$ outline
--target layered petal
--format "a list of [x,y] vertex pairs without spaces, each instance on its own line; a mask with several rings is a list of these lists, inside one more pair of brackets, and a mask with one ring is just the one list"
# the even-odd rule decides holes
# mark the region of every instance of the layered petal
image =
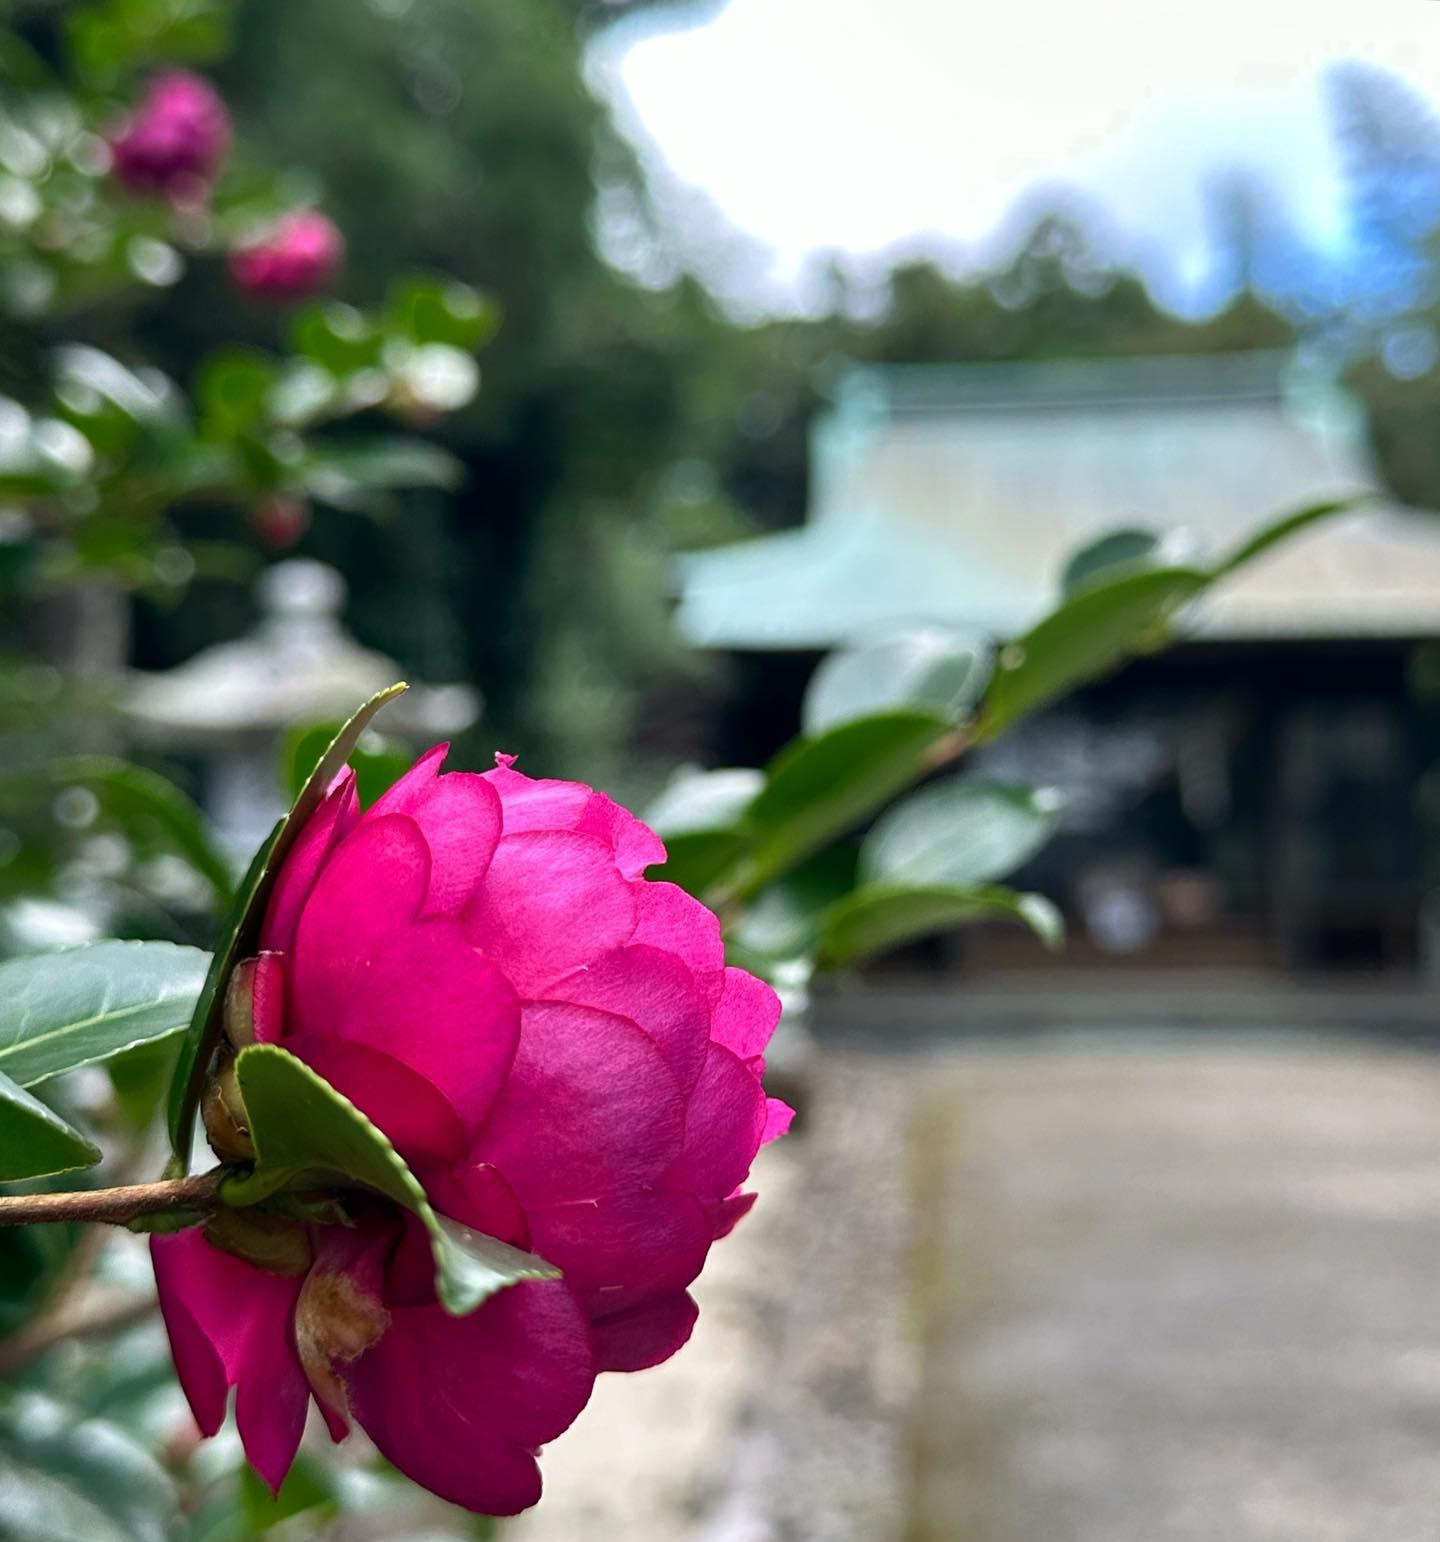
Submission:
[[468,1129],[448,1097],[424,1075],[388,1053],[356,1040],[326,1033],[306,1032],[287,1040],[286,1047],[347,1098],[384,1132],[411,1166],[433,1165],[443,1168],[462,1159],[468,1145]]
[[500,966],[521,997],[537,997],[550,984],[628,940],[636,922],[635,887],[622,877],[605,842],[593,836],[549,829],[502,837],[485,880],[465,911],[465,928],[470,939]]
[[382,1453],[411,1478],[451,1502],[481,1513],[509,1516],[536,1503],[541,1491],[534,1451],[568,1427],[583,1408],[593,1383],[594,1363],[586,1321],[574,1297],[561,1282],[533,1282],[506,1289],[467,1317],[451,1317],[437,1306],[397,1309],[382,1340],[343,1371],[353,1414]]
[[533,1003],[524,1008],[520,1045],[503,1095],[476,1141],[471,1155],[496,1166],[525,1208],[605,1198],[650,1185],[678,1158],[685,1121],[684,1103],[678,1086],[653,1042],[629,1020],[593,1009],[561,1003]]
[[427,898],[430,867],[426,845],[418,826],[407,816],[390,815],[363,822],[339,847],[316,884],[297,929],[290,992],[296,1026],[302,1031],[348,1039],[381,1051],[421,1074],[444,1094],[468,1129],[479,1126],[505,1079],[518,1036],[518,1011],[513,992],[497,968],[470,945],[456,920],[442,914],[413,919]]
[[298,919],[324,863],[337,844],[348,834],[360,817],[355,772],[347,767],[336,779],[323,801],[302,827],[283,862],[270,895],[259,937],[259,947],[266,951],[287,952],[292,945]]
[[564,977],[545,989],[545,999],[571,1002],[613,1013],[635,1023],[653,1041],[684,1093],[695,1086],[705,1059],[711,1031],[709,1004],[686,966],[676,955],[639,943],[615,949],[587,967]]
[[724,949],[719,922],[713,913],[677,885],[652,881],[635,885],[635,925],[627,941],[655,947],[673,954],[685,963],[712,1005],[718,1002],[723,988]]
[[513,757],[497,756],[497,768],[484,777],[498,792],[504,808],[504,827],[506,835],[538,830],[572,830],[600,837],[607,844],[623,877],[638,878],[647,866],[665,862],[666,852],[658,836],[638,818],[605,795],[577,782],[530,778],[513,769]]
[[680,1292],[592,1323],[592,1336],[597,1371],[637,1371],[662,1363],[688,1342],[698,1315],[696,1304],[688,1294]]
[[780,999],[769,985],[741,969],[729,967],[724,970],[722,989],[711,1020],[711,1037],[747,1063],[760,1061],[779,1021],[781,1010]]
[[293,1318],[302,1278],[268,1273],[211,1246],[197,1229],[151,1238],[151,1251],[161,1307],[181,1383],[202,1433],[214,1434],[223,1421],[228,1388],[235,1386],[237,1425],[248,1460],[272,1489],[277,1489],[289,1468],[303,1432],[310,1390],[294,1344]]
[[665,1185],[687,1189],[704,1201],[716,1201],[729,1194],[746,1178],[761,1141],[767,1118],[767,1100],[758,1080],[730,1050],[712,1043],[701,1077],[688,1104],[682,1153],[666,1174]]
[[440,744],[429,751],[376,802],[364,817],[367,821],[393,814],[405,814],[419,826],[430,853],[431,866],[425,913],[458,913],[485,875],[500,836],[502,820],[500,798],[485,778],[472,772],[439,773],[448,752],[449,744]]
[[537,1208],[529,1214],[533,1249],[563,1271],[565,1280],[594,1316],[609,1316],[647,1300],[683,1290],[700,1273],[711,1238],[710,1221],[692,1195],[659,1190],[632,1193],[605,1200]]

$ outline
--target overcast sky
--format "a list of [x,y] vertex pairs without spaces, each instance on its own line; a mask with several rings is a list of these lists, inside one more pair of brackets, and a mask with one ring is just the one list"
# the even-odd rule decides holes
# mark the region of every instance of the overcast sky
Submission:
[[706,25],[649,35],[618,28],[595,53],[594,68],[636,140],[676,183],[699,189],[729,223],[765,248],[737,281],[775,304],[805,298],[804,272],[826,248],[862,255],[932,244],[982,253],[1027,187],[1059,181],[1077,184],[1103,200],[1129,253],[1171,297],[1204,281],[1207,251],[1205,185],[1218,172],[1241,165],[1263,174],[1307,237],[1324,244],[1344,240],[1336,159],[1321,83],[1326,66],[1352,57],[1387,66],[1440,99],[1440,0],[912,0],[732,0]]

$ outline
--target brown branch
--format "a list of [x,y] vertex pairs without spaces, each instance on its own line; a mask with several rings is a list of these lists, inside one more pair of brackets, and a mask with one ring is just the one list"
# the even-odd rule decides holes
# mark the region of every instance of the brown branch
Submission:
[[140,1217],[170,1210],[212,1211],[219,1206],[218,1189],[223,1170],[218,1168],[204,1175],[103,1189],[0,1196],[0,1226],[21,1225],[49,1222],[101,1222],[124,1225]]

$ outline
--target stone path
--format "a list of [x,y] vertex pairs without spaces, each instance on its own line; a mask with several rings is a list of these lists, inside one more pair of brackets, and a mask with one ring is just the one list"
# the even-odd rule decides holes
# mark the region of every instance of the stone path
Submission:
[[925,1375],[911,1417],[913,1467],[908,1542],[1433,1542],[1440,1532],[1440,1061],[1431,1055],[1358,1045],[1246,1042],[1053,1043],[941,1057],[929,1067],[914,1126],[928,1178],[919,1196],[916,1256]]

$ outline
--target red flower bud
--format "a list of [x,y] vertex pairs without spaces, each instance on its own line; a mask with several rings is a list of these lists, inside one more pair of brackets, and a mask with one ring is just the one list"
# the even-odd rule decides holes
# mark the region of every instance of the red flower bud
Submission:
[[136,112],[110,140],[115,175],[128,187],[136,191],[161,193],[178,202],[198,202],[205,197],[231,142],[231,125],[224,103],[207,81],[189,72],[173,71],[154,76]]
[[231,274],[238,286],[252,296],[288,300],[305,298],[325,288],[338,270],[344,255],[344,238],[336,225],[327,216],[315,210],[300,210],[287,215],[267,237],[234,251],[230,263]]

